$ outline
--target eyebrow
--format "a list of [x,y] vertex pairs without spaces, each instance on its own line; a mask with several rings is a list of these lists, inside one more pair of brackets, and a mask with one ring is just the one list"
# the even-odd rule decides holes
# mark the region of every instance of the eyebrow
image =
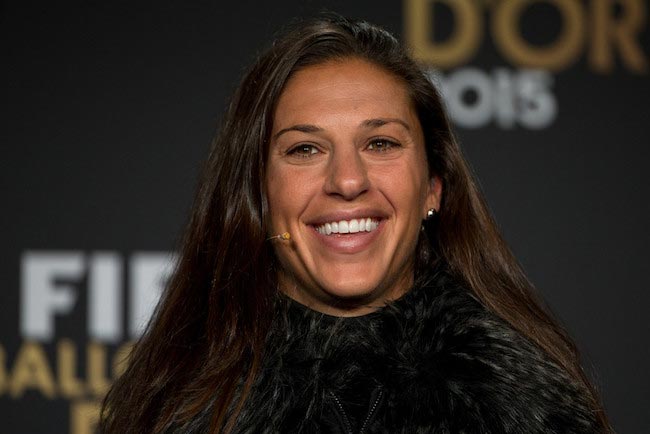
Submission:
[[361,125],[365,127],[372,128],[376,128],[391,123],[397,123],[403,126],[406,130],[410,131],[410,126],[404,121],[398,118],[376,118],[374,119],[369,119],[362,122]]
[[281,135],[290,131],[297,131],[307,133],[313,133],[323,131],[323,128],[319,127],[315,125],[307,124],[298,124],[281,130],[274,135],[273,138],[275,140]]
[[[404,121],[398,118],[374,118],[365,120],[360,123],[360,126],[368,128],[377,128],[390,123],[397,123],[403,126],[406,130],[410,131],[410,126]],[[281,135],[290,131],[295,131],[309,133],[322,132],[324,129],[315,125],[309,124],[298,124],[287,128],[282,129],[273,136],[273,140],[276,140]]]

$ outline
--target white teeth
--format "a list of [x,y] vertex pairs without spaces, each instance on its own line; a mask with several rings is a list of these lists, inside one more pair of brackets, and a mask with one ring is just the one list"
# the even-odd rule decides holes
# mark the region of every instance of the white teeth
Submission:
[[341,234],[365,232],[370,232],[378,228],[378,222],[374,221],[370,218],[361,219],[352,219],[348,221],[344,220],[336,222],[330,222],[317,226],[315,230],[324,235],[328,235],[340,233]]

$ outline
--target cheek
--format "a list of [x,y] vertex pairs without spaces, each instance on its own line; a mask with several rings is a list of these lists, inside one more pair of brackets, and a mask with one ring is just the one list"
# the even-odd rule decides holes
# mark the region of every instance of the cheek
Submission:
[[403,216],[408,216],[415,221],[420,219],[420,215],[425,204],[428,191],[428,182],[426,178],[426,171],[422,170],[417,164],[407,164],[398,171],[394,172],[383,180],[384,188],[388,192],[389,198],[398,212]]
[[286,195],[282,194],[285,185],[276,177],[271,177],[267,183],[267,195],[272,227],[277,227],[277,221],[282,213],[282,210],[286,208]]
[[309,183],[295,171],[287,170],[279,170],[269,170],[269,175],[267,179],[267,195],[271,218],[271,225],[276,228],[280,225],[286,224],[286,220],[297,216],[307,199]]
[[428,202],[431,182],[429,176],[429,172],[426,157],[423,151],[419,156],[417,162],[413,167],[415,168],[412,173],[414,185],[417,186],[416,191],[414,194],[414,209],[420,219],[424,219]]

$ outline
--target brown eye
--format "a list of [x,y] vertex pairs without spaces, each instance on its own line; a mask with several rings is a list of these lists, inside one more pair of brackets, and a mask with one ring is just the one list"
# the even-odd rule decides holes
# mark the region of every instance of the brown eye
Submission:
[[315,154],[320,152],[314,145],[306,144],[301,144],[293,148],[288,151],[288,154],[303,158],[309,158]]
[[387,152],[399,146],[397,143],[386,139],[375,139],[369,143],[367,149],[371,151],[378,152]]

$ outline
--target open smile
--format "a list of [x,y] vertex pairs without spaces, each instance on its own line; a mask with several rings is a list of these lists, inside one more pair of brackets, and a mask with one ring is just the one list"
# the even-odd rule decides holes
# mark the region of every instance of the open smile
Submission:
[[384,225],[385,219],[372,218],[367,217],[348,220],[342,220],[329,222],[316,225],[310,225],[317,240],[332,253],[353,254],[362,252],[368,249],[379,236]]
[[379,225],[379,221],[370,217],[356,219],[333,221],[322,224],[314,227],[321,235],[343,234],[365,232],[371,232],[377,229]]

